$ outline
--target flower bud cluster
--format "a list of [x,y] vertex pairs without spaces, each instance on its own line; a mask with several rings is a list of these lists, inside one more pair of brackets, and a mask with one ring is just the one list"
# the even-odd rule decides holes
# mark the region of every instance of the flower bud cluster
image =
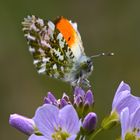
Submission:
[[[69,96],[65,93],[63,94],[61,98],[57,100],[53,93],[49,92],[48,93],[46,97],[44,97],[44,104],[43,106],[38,108],[33,119],[30,119],[26,117],[16,114],[12,114],[10,117],[9,121],[10,125],[14,127],[24,133],[30,136],[28,140],[36,139],[37,135],[41,135],[40,139],[41,138],[45,136],[46,136],[46,132],[44,135],[44,130],[42,130],[42,126],[44,129],[47,125],[43,126],[42,125],[44,125],[44,118],[43,114],[48,114],[50,113],[48,121],[48,123],[54,122],[53,126],[55,123],[53,119],[54,117],[56,122],[57,119],[63,120],[67,120],[66,122],[69,124],[64,124],[66,123],[59,121],[61,122],[56,129],[56,132],[52,131],[52,136],[56,138],[57,137],[69,137],[72,133],[74,133],[69,130],[68,129],[66,133],[62,131],[64,126],[62,125],[67,125],[71,124],[72,129],[71,130],[75,129],[75,136],[82,135],[80,136],[85,135],[85,136],[92,132],[96,129],[97,121],[97,116],[93,111],[92,113],[94,101],[93,95],[91,89],[86,92],[81,88],[80,87],[76,87],[74,91],[73,98],[73,100],[70,100]],[[54,111],[52,113],[52,110],[56,110]],[[46,122],[47,120],[47,115],[46,117]],[[52,129],[50,128],[45,128],[48,129]],[[40,124],[41,126],[41,128],[40,129]],[[77,124],[74,123],[78,122],[77,123]]]

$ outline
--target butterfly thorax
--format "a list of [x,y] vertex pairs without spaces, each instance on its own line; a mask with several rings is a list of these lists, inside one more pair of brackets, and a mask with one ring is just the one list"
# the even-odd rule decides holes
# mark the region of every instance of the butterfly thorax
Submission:
[[71,69],[68,73],[65,74],[65,76],[64,80],[71,83],[71,85],[76,86],[76,85],[81,83],[88,78],[88,76],[92,73],[93,69],[93,64],[90,58],[84,55],[85,56],[81,56],[77,61],[73,63],[73,65]]

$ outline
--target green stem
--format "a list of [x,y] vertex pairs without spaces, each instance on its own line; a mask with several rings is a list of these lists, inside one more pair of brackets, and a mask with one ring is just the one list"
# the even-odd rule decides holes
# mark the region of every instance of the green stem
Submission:
[[101,128],[99,129],[94,133],[90,136],[89,140],[93,140],[97,134],[101,132],[103,129]]

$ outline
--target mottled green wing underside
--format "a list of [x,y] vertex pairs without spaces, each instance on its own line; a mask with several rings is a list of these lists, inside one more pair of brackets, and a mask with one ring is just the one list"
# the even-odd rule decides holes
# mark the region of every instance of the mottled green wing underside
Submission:
[[46,21],[34,16],[27,16],[29,17],[25,18],[23,22],[22,22],[24,34],[27,40],[27,42],[29,46],[29,50],[33,56],[34,61],[33,62],[39,74],[40,73],[47,74],[48,76],[56,78],[63,79],[65,73],[69,72],[69,71],[72,66],[74,58],[74,56],[71,50],[68,46],[62,34],[55,28],[55,24],[54,23],[50,21]]

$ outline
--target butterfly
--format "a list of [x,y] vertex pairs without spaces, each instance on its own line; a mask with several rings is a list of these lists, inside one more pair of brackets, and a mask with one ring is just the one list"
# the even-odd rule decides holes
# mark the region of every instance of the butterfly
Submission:
[[90,83],[87,79],[92,72],[93,70],[93,63],[91,59],[91,57],[86,56],[80,34],[77,28],[77,24],[63,17],[59,17],[55,20],[53,22],[49,20],[44,20],[40,18],[33,15],[31,16],[27,16],[22,23],[24,34],[27,40],[27,43],[29,47],[29,51],[30,51],[33,57],[33,63],[35,66],[39,74],[45,74],[51,77],[55,78],[60,79],[69,83],[73,86],[81,85],[90,87]]

